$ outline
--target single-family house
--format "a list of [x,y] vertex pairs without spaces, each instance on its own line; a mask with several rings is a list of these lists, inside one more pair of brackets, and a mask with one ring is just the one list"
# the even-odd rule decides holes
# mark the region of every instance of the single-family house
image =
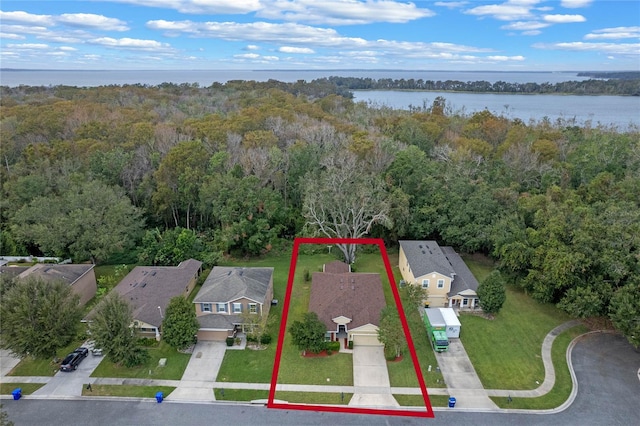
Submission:
[[216,266],[212,270],[194,299],[196,314],[200,327],[197,335],[199,340],[224,340],[228,337],[234,337],[238,331],[244,332],[246,327],[244,315],[258,315],[264,317],[268,315],[273,295],[273,267],[226,267]]
[[[177,296],[187,297],[193,290],[201,271],[202,262],[194,259],[182,261],[178,266],[137,266],[122,279],[112,291],[118,293],[131,307],[133,315],[133,326],[141,337],[151,337],[161,339],[161,327],[167,307],[171,299]],[[90,320],[94,316],[95,309],[86,317]]]
[[386,305],[381,282],[380,275],[375,273],[352,273],[349,265],[342,262],[335,261],[324,265],[323,271],[313,273],[310,294],[309,311],[316,313],[327,329],[326,338],[332,341],[341,341],[346,348],[350,340],[355,345],[381,345],[377,335],[381,311]]
[[404,240],[400,241],[399,266],[403,279],[405,283],[422,286],[428,293],[428,297],[424,302],[427,307],[447,307],[467,309],[479,308],[477,293],[478,282],[462,259],[452,247],[441,247],[434,241],[410,241]]
[[90,300],[94,297],[97,291],[97,284],[93,264],[41,264],[39,263],[32,266],[17,275],[16,279],[36,278],[48,282],[62,281],[70,286],[73,292],[79,296],[81,305],[85,305]]

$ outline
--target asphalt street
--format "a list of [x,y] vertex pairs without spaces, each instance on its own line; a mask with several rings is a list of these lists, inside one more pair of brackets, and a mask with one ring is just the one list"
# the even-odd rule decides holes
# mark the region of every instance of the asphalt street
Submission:
[[635,350],[620,336],[608,334],[591,334],[579,340],[572,352],[572,360],[578,382],[578,394],[574,402],[563,412],[537,413],[475,413],[454,408],[436,411],[434,419],[428,419],[371,415],[340,414],[304,411],[268,409],[264,407],[235,404],[209,403],[196,404],[165,401],[161,404],[147,400],[82,399],[78,400],[25,399],[16,401],[6,399],[2,401],[9,417],[16,425],[177,425],[202,423],[215,424],[254,425],[313,425],[324,424],[347,425],[423,425],[428,423],[441,424],[506,425],[628,425],[635,424],[640,416],[640,382],[637,377],[640,366],[640,352]]

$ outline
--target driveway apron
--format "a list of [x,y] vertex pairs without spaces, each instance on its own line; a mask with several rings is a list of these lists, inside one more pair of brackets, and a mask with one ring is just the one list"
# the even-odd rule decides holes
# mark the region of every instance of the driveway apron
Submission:
[[384,350],[382,346],[354,346],[353,353],[354,394],[348,406],[361,406],[377,408],[399,407],[398,403],[392,395],[386,362],[384,355]]
[[81,396],[83,385],[92,383],[97,379],[90,377],[95,369],[104,358],[101,356],[94,356],[90,354],[78,365],[77,370],[69,372],[58,371],[48,383],[33,393],[33,395],[51,397],[74,397]]
[[226,346],[225,342],[207,341],[201,341],[196,344],[190,360],[186,368],[179,385],[166,399],[168,400],[197,401],[215,401],[215,397],[213,391],[214,384],[224,357]]
[[487,410],[497,410],[498,408],[488,396],[466,352],[462,343],[459,339],[450,339],[449,344],[449,348],[447,352],[436,353],[436,358],[451,396],[456,398],[456,407],[463,408],[469,408]]

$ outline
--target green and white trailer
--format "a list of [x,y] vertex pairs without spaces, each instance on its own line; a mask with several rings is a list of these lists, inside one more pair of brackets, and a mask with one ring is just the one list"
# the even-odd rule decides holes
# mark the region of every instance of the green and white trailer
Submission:
[[440,310],[436,308],[425,308],[423,312],[422,318],[430,340],[435,351],[440,352],[448,351],[449,342],[446,332],[446,323]]

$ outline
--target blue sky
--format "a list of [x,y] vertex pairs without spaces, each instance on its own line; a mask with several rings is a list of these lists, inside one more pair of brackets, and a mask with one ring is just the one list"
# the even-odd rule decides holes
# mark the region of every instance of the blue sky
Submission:
[[0,66],[4,68],[55,69],[380,69],[538,71],[597,70],[640,70],[640,2],[636,0],[587,0],[417,1],[411,2],[388,0],[147,0],[17,1],[3,0],[0,6]]

